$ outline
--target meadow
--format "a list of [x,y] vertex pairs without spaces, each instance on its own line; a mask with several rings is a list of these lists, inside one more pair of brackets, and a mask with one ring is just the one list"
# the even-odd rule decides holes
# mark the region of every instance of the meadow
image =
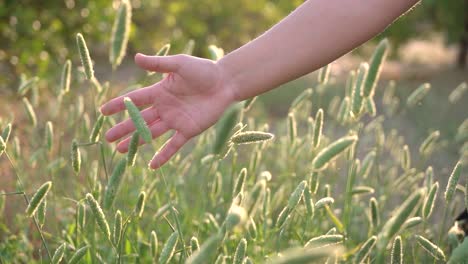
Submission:
[[[217,124],[199,136],[159,170],[150,170],[147,165],[153,154],[164,145],[167,135],[138,148],[139,137],[149,141],[148,129],[131,100],[126,100],[127,111],[117,116],[103,117],[98,110],[102,103],[116,96],[161,80],[163,75],[146,73],[136,82],[121,90],[114,90],[117,84],[101,79],[94,69],[92,44],[86,43],[86,34],[77,33],[74,50],[54,79],[48,80],[23,76],[12,105],[21,104],[24,110],[16,116],[2,113],[0,145],[3,177],[11,177],[11,188],[0,187],[0,263],[235,263],[468,263],[468,239],[454,220],[468,205],[468,179],[465,172],[468,161],[468,117],[458,124],[452,136],[442,133],[443,128],[436,127],[419,138],[409,140],[391,123],[398,118],[419,111],[433,89],[430,83],[420,83],[407,95],[398,95],[399,82],[379,83],[380,71],[388,55],[390,44],[386,38],[380,41],[371,57],[348,75],[346,83],[338,86],[330,81],[330,64],[319,70],[316,78],[286,107],[288,115],[271,123],[256,97],[231,106]],[[131,20],[131,5],[124,0],[117,11],[109,44],[109,66],[116,72],[126,54]],[[137,125],[128,154],[120,154],[102,136],[106,130],[127,117]],[[467,95],[467,82],[455,86],[448,96],[437,103],[467,112],[462,102]],[[457,162],[443,165],[448,171],[431,163],[431,157],[449,145],[456,149]],[[215,61],[224,56],[223,48],[210,45],[207,49]],[[176,54],[168,43],[158,51],[158,55]],[[195,43],[189,42],[181,52],[190,55]],[[38,83],[46,81],[50,85],[40,90]]]

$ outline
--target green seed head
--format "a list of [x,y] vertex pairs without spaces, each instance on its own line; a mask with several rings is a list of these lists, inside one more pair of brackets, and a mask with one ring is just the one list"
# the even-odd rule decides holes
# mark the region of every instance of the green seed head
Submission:
[[178,239],[178,232],[176,231],[174,232],[173,232],[164,245],[159,258],[158,263],[165,264],[169,263],[173,256],[177,245]]
[[448,182],[445,193],[445,200],[448,205],[451,201],[452,203],[453,198],[456,188],[458,182],[461,174],[461,168],[462,170],[461,162],[457,162],[457,163],[454,168],[448,181]]
[[394,240],[392,247],[391,254],[391,264],[402,264],[403,262],[403,251],[402,240],[400,236],[397,236]]
[[111,40],[110,61],[114,69],[115,68],[120,65],[122,60],[125,55],[130,32],[132,8],[129,0],[123,0],[118,10],[114,23],[113,27]]
[[93,64],[90,57],[89,51],[85,42],[84,38],[80,32],[76,36],[76,40],[79,53],[83,68],[84,68],[86,79],[91,80],[94,78],[94,73]]
[[137,217],[141,218],[144,211],[146,197],[146,193],[143,191],[139,194],[137,202],[135,209],[135,212]]
[[232,137],[230,141],[235,144],[245,144],[258,143],[270,140],[274,138],[274,135],[270,133],[263,132],[257,131],[245,131],[247,132],[242,132],[238,133]]
[[69,260],[68,264],[75,264],[79,263],[81,259],[85,256],[88,250],[89,246],[87,245],[77,250],[72,256]]
[[245,257],[247,248],[247,240],[244,238],[242,238],[239,243],[236,249],[233,260],[232,264],[242,264],[243,261]]
[[445,255],[443,251],[436,245],[424,237],[419,235],[415,235],[415,237],[419,245],[434,257],[435,259],[445,261]]
[[106,187],[106,189],[104,199],[104,208],[107,209],[111,208],[115,199],[117,193],[120,187],[124,173],[125,173],[127,160],[125,159],[127,158],[122,158],[116,166],[113,171],[109,179],[109,181]]
[[430,90],[431,86],[429,83],[425,83],[420,86],[412,93],[408,96],[407,101],[407,105],[410,107],[416,106],[426,95]]
[[66,247],[66,243],[63,243],[57,248],[52,258],[51,263],[54,264],[59,264],[63,258],[65,254]]
[[129,97],[125,97],[123,100],[129,114],[139,134],[143,139],[146,143],[147,143],[151,142],[152,138],[152,136],[151,132],[145,122],[139,110]]
[[307,186],[307,182],[306,181],[302,181],[296,188],[292,194],[290,196],[288,202],[288,207],[290,210],[290,211],[294,210],[297,205],[300,201]]
[[44,200],[52,185],[52,181],[49,181],[45,183],[38,189],[29,202],[29,204],[26,210],[26,214],[30,217],[32,217],[33,216],[40,205]]
[[122,229],[122,215],[120,210],[117,210],[117,211],[114,218],[114,227],[112,237],[114,245],[119,245],[121,237]]
[[315,170],[321,170],[325,168],[328,164],[330,162],[340,154],[348,148],[358,140],[358,136],[346,136],[339,139],[320,151],[312,161],[312,168]]
[[89,207],[90,207],[95,219],[101,231],[107,239],[108,240],[110,240],[110,229],[108,223],[104,214],[99,204],[95,199],[92,194],[88,193],[87,195],[86,193],[86,199]]

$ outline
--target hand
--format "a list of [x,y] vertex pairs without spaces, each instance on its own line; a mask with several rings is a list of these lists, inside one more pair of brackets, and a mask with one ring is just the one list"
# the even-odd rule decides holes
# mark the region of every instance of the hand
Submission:
[[[134,57],[136,64],[142,68],[150,71],[168,73],[164,79],[150,86],[136,90],[115,98],[104,104],[101,108],[102,115],[111,115],[126,109],[123,101],[123,97],[130,97],[137,106],[146,107],[141,114],[150,129],[153,139],[158,137],[170,130],[175,130],[174,134],[160,152],[156,153],[149,165],[152,169],[157,169],[165,163],[189,140],[212,126],[220,117],[224,111],[234,100],[234,94],[227,83],[227,79],[220,66],[213,61],[185,55],[166,56],[162,57],[138,54]],[[107,141],[113,142],[125,137],[117,146],[117,150],[122,153],[127,152],[131,134],[135,129],[132,120],[128,119],[116,125],[107,131],[106,136]],[[144,144],[144,140],[140,139],[140,144]]]

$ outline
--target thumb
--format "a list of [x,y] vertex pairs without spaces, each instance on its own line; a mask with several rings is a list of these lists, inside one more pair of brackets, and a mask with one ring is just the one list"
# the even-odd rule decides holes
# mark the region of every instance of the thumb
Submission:
[[149,56],[138,53],[135,57],[135,63],[140,67],[146,70],[156,72],[164,72],[162,73],[171,72],[177,72],[180,65],[180,56],[175,55],[173,56]]

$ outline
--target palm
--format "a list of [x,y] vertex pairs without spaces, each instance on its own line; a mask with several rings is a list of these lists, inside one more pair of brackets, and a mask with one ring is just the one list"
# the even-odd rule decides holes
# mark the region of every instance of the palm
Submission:
[[[165,163],[191,138],[201,133],[215,123],[231,101],[222,86],[222,77],[216,64],[211,61],[187,56],[177,56],[178,60],[177,64],[170,64],[164,65],[160,62],[156,63],[150,60],[136,61],[143,68],[156,71],[171,72],[161,81],[151,86],[140,89],[114,99],[104,105],[100,110],[106,115],[113,114],[125,109],[122,98],[128,96],[139,106],[150,106],[141,112],[152,133],[153,139],[171,130],[175,130],[175,134],[164,148],[151,162],[151,167],[156,168]],[[127,136],[135,130],[132,120],[126,120],[116,125],[106,133],[107,140],[112,142]],[[129,140],[128,137],[118,144],[117,149],[121,152],[127,152]]]

